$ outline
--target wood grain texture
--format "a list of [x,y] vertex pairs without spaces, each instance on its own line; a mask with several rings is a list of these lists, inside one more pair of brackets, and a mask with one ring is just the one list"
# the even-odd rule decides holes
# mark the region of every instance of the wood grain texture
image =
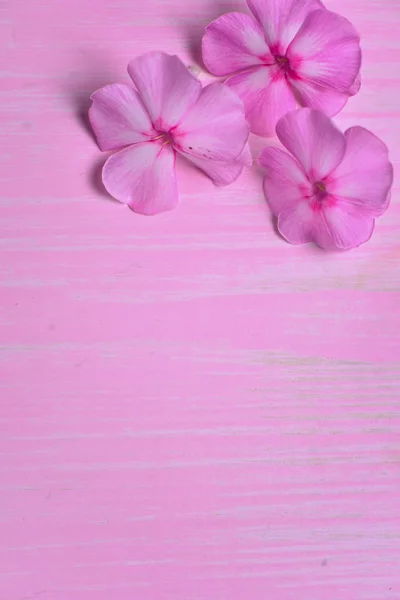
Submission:
[[[390,211],[378,221],[373,239],[362,248],[345,254],[325,254],[312,246],[292,247],[277,236],[262,195],[260,171],[255,167],[229,188],[217,189],[199,172],[179,164],[180,205],[175,211],[155,218],[140,217],[110,199],[101,187],[99,172],[104,159],[90,134],[86,118],[90,92],[107,83],[127,81],[126,64],[134,56],[155,48],[178,54],[190,65],[198,64],[198,46],[205,24],[226,10],[244,10],[244,1],[184,0],[3,0],[0,5],[0,396],[0,600],[400,600],[400,189],[396,176]],[[336,120],[343,129],[358,124],[368,127],[388,144],[397,175],[400,157],[399,46],[400,5],[398,0],[329,0],[328,7],[349,17],[363,35],[363,88]],[[254,154],[267,142],[255,137],[251,142]]]

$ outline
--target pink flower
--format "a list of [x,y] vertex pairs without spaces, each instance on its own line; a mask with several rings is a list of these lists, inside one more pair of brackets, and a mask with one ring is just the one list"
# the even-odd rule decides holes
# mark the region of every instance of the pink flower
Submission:
[[194,77],[177,57],[158,52],[152,52],[139,57],[130,62],[127,68],[135,87],[123,84],[112,84],[93,93],[89,117],[101,151],[122,149],[108,158],[103,169],[103,183],[110,194],[137,212],[145,214],[154,214],[174,208],[179,200],[175,171],[176,152],[180,154],[202,170],[218,185],[226,185],[234,181],[251,161],[248,145],[249,126],[245,118],[243,105],[237,96],[221,83],[214,83],[202,89],[201,83]]
[[337,249],[344,250],[356,247],[370,239],[374,228],[374,218],[383,214],[388,208],[394,169],[389,161],[387,146],[373,134],[362,127],[352,127],[342,134],[323,113],[310,109],[301,109],[289,113],[278,122],[276,130],[278,137],[291,155],[280,149],[272,147],[264,148],[259,157],[259,164],[266,169],[264,184],[265,195],[273,213],[278,217],[278,228],[282,236],[292,243],[297,244],[313,241],[324,249]]
[[350,22],[338,15],[325,9],[319,0],[246,0],[255,18],[241,13],[229,13],[221,16],[208,26],[203,41],[203,60],[210,72],[217,76],[227,76],[237,72],[226,82],[243,100],[251,131],[259,135],[273,135],[276,124],[280,117],[300,105],[318,109],[331,116],[339,112],[346,103],[349,96],[357,93],[360,87],[359,73],[361,62],[361,53],[358,34]]

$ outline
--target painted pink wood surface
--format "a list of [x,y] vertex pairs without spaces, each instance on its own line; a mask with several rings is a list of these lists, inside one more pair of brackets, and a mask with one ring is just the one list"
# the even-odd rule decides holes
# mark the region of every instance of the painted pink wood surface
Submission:
[[[131,58],[153,48],[179,54],[189,65],[197,64],[199,42],[205,23],[225,11],[244,8],[244,1],[184,0],[2,0],[0,7],[0,250],[0,538],[0,600],[400,600],[400,189],[396,179],[390,211],[379,221],[370,244],[346,254],[324,254],[311,246],[291,247],[276,235],[261,190],[261,175],[255,167],[229,188],[217,189],[202,174],[179,165],[180,208],[156,218],[139,217],[110,199],[102,189],[98,175],[104,161],[86,125],[89,94],[103,84],[128,80],[124,69]],[[364,57],[362,90],[336,120],[342,128],[361,123],[387,141],[397,173],[400,157],[399,46],[400,6],[398,0],[329,0],[328,7],[349,17],[361,32]],[[265,142],[252,138],[255,154]]]

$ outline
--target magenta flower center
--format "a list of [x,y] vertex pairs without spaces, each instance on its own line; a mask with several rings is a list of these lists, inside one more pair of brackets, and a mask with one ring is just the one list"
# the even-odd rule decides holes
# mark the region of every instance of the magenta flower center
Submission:
[[314,194],[318,199],[323,200],[327,193],[326,187],[324,183],[320,181],[315,183],[314,184]]
[[291,71],[291,66],[288,58],[282,51],[282,47],[281,49],[277,43],[271,47],[271,53],[275,62],[275,64],[282,73],[286,75]]
[[312,209],[318,211],[325,205],[331,202],[332,200],[327,190],[326,185],[323,181],[317,181],[313,183],[312,194],[309,198],[309,202]]
[[282,69],[286,71],[289,67],[289,61],[287,57],[285,56],[276,55],[275,58],[278,66]]
[[173,137],[170,131],[168,132],[162,131],[158,131],[156,137],[152,139],[154,140],[152,141],[158,141],[163,145],[172,144],[173,142]]

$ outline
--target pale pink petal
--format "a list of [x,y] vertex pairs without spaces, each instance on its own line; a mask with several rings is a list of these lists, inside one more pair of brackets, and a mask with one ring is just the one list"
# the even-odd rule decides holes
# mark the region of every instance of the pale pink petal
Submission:
[[373,232],[374,226],[374,218],[368,214],[363,214],[351,205],[340,202],[337,202],[323,209],[323,215],[329,230],[335,246],[341,250],[345,250],[359,246],[369,240]]
[[92,94],[92,104],[89,110],[89,118],[101,151],[111,150],[148,139],[154,132],[150,118],[137,93],[133,88],[123,84],[114,84],[103,87]]
[[325,250],[338,250],[338,247],[333,239],[330,229],[326,221],[325,216],[322,209],[314,214],[313,231],[313,241],[316,245]]
[[129,205],[135,212],[150,215],[173,209],[178,203],[178,193],[175,172],[175,153],[170,145],[162,145],[155,142],[145,142],[128,147],[109,157],[104,166],[102,175],[104,184],[108,192],[118,200]]
[[280,54],[284,54],[288,45],[292,40],[298,31],[305,18],[310,12],[323,7],[322,3],[318,0],[247,0],[250,9],[259,23],[263,27],[266,39],[270,46]]
[[307,201],[303,200],[280,212],[278,216],[277,227],[282,236],[289,242],[293,244],[301,244],[313,241],[314,239],[314,214]]
[[277,124],[276,131],[281,142],[300,162],[309,176],[314,182],[320,181],[330,174],[343,158],[346,148],[346,140],[343,134],[336,128],[328,117],[319,111],[307,108],[303,108],[285,115]]
[[301,244],[313,242],[324,250],[347,249],[338,244],[338,236],[334,239],[329,225],[322,210],[314,211],[305,200],[279,213],[277,224],[278,230],[283,237],[289,242],[293,244]]
[[295,96],[300,105],[322,111],[329,116],[333,116],[340,112],[346,104],[349,98],[348,93],[339,92],[330,88],[326,88],[301,79],[289,79],[289,81]]
[[280,212],[278,217],[277,224],[278,230],[283,237],[289,242],[293,244],[301,244],[313,242],[325,250],[343,249],[334,240],[329,226],[322,210],[314,211],[305,200],[295,205]]
[[287,55],[291,68],[299,77],[320,85],[330,87],[344,93],[354,85],[361,66],[361,52],[358,35],[352,24],[343,17],[327,10],[318,10],[309,14],[296,36],[288,48]]
[[382,214],[388,208],[388,198],[393,180],[393,168],[389,160],[387,147],[382,141],[369,131],[361,127],[357,126],[349,129],[345,132],[346,142],[346,152],[342,161],[331,175],[327,184],[330,193],[351,204],[362,212],[375,216]]
[[155,127],[158,131],[166,131],[178,124],[187,111],[195,104],[201,92],[201,83],[194,77],[177,56],[171,56],[161,52],[151,52],[133,59],[128,66],[128,71],[152,120]]
[[270,147],[263,150],[260,155],[259,160],[260,165],[266,170],[264,181],[264,190],[267,201],[272,211],[278,218],[277,226],[282,236],[291,243],[300,244],[313,241],[325,249],[333,247],[332,238],[320,211],[312,208],[309,202],[309,198],[312,193],[312,186],[299,163],[291,156],[282,150]]
[[295,98],[283,74],[276,66],[271,67],[257,67],[233,76],[227,81],[227,85],[240,97],[244,105],[247,119],[252,132],[261,136],[269,136],[274,135],[277,122],[282,115],[296,108]]
[[176,149],[189,155],[208,160],[215,160],[229,162],[237,159],[242,152],[249,136],[249,126],[245,118],[243,103],[228,87],[221,83],[216,82],[207,86],[203,89],[198,101],[186,114],[179,125],[173,132],[174,145]]
[[244,168],[252,165],[252,159],[250,149],[247,143],[241,155],[234,161],[228,162],[212,160],[209,160],[184,153],[182,155],[211,178],[215,185],[220,186],[228,185],[234,182],[241,174]]
[[253,162],[253,160],[251,150],[249,144],[247,143],[244,148],[244,149],[242,153],[237,160],[243,163],[245,167],[246,166],[248,167],[252,166]]
[[382,207],[382,213],[387,212],[385,211],[389,208],[391,200],[391,191],[390,191]]
[[226,76],[251,66],[262,65],[266,62],[274,63],[274,61],[264,37],[263,31],[253,18],[243,13],[228,13],[220,17],[207,26],[202,43],[202,54],[204,63],[210,72],[218,76]]
[[258,159],[259,164],[265,169],[264,184],[264,190],[266,199],[272,211],[276,216],[281,212],[294,207],[312,193],[312,187],[303,169],[297,161],[285,151],[272,147],[266,147],[261,152]]
[[360,91],[361,85],[361,73],[359,72],[352,86],[347,90],[347,94],[350,96],[354,96],[355,95]]

